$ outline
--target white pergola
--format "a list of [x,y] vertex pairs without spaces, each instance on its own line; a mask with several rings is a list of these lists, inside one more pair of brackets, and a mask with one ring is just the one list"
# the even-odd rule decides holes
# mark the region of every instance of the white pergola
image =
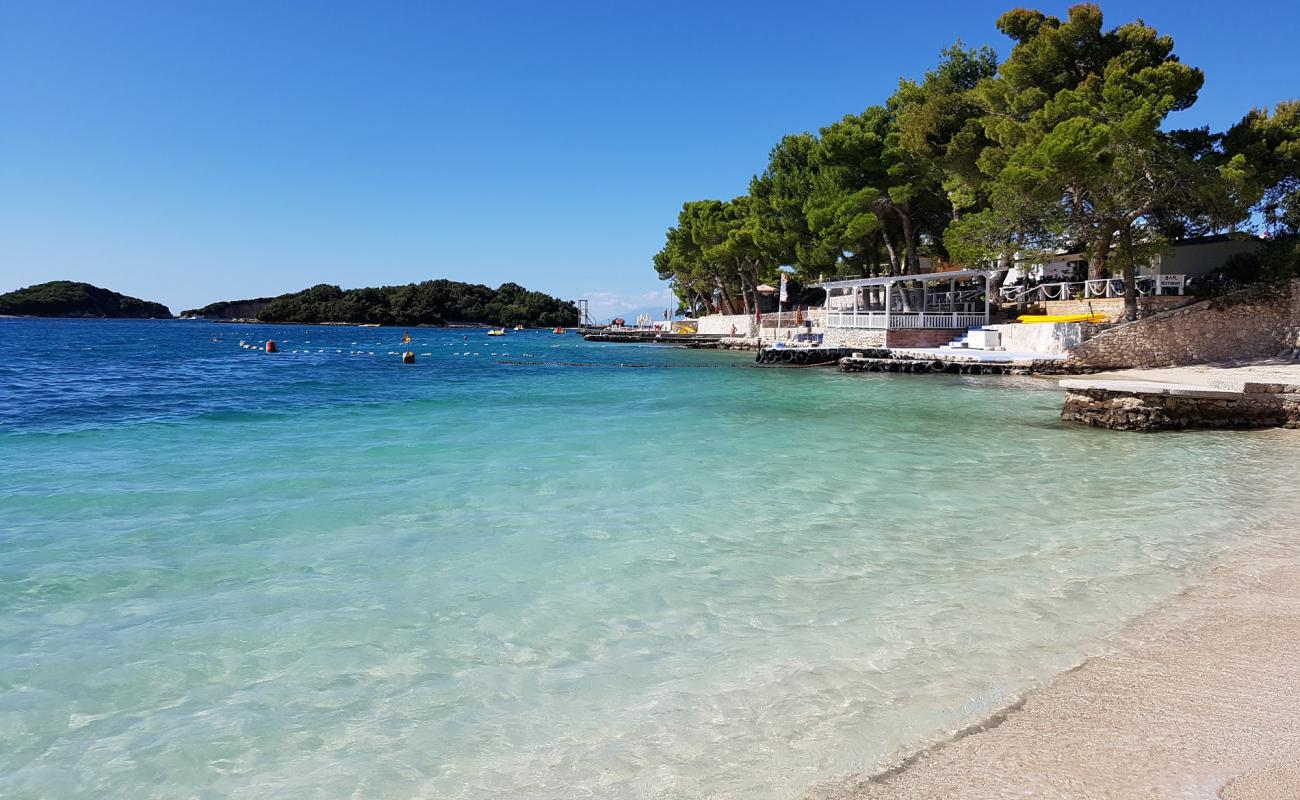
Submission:
[[[826,290],[825,313],[827,327],[893,329],[938,328],[968,328],[988,323],[990,308],[989,278],[1002,270],[961,270],[955,271],[821,282],[812,286]],[[956,284],[977,281],[975,288],[959,288]],[[917,288],[897,284],[921,284]]]

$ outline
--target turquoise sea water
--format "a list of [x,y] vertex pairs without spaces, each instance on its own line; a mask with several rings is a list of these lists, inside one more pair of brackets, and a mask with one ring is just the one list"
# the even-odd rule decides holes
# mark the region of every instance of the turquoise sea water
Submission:
[[[794,798],[816,780],[871,766],[896,750],[967,723],[1095,650],[1100,639],[1169,594],[1289,490],[1296,456],[1267,434],[1124,435],[1062,426],[1053,380],[838,374],[827,370],[752,369],[749,355],[596,344],[544,331],[490,339],[480,331],[411,330],[417,365],[399,364],[401,330],[170,322],[0,320],[0,796],[8,798]],[[272,336],[284,351],[273,356],[238,346]]]

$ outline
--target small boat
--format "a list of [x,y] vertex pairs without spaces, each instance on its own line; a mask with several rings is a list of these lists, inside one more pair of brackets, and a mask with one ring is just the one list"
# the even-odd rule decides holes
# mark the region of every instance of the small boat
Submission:
[[556,327],[552,330],[554,334],[563,334],[567,331],[562,327]]
[[504,328],[495,328],[488,330],[487,335],[492,336],[503,336],[507,334]]
[[521,325],[517,325],[512,329],[515,331],[523,331],[524,327]]

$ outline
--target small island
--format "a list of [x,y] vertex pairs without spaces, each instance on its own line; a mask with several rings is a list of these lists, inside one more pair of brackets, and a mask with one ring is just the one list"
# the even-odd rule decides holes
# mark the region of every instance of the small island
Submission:
[[0,315],[48,317],[112,318],[172,318],[172,312],[164,305],[128,296],[83,282],[61,280],[42,283],[0,295]]
[[483,285],[440,279],[402,285],[347,289],[334,285],[320,284],[299,292],[268,298],[216,302],[202,308],[183,311],[181,317],[220,320],[242,319],[273,323],[428,325],[437,326],[465,323],[507,326],[567,327],[578,324],[579,313],[575,304],[511,283],[504,283],[496,289]]

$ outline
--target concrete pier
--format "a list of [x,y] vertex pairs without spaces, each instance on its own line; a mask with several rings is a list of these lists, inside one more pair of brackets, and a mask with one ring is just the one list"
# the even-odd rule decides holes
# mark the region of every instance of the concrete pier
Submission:
[[1227,428],[1242,429],[1275,427],[1300,428],[1300,365],[1282,368],[1274,364],[1133,371],[1062,380],[1059,385],[1067,392],[1061,416],[1064,421],[1116,430],[1147,431]]

